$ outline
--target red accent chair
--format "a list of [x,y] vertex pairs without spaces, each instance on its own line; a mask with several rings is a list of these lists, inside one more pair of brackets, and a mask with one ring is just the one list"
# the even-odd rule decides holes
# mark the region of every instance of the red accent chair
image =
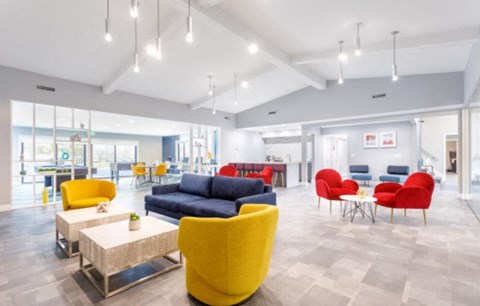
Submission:
[[216,175],[234,177],[238,177],[238,173],[237,169],[233,166],[229,165],[225,165],[220,168],[218,173],[216,173]]
[[377,198],[375,209],[375,213],[376,215],[377,205],[391,208],[391,223],[393,223],[394,209],[404,209],[404,214],[406,217],[406,209],[422,209],[423,211],[425,225],[427,224],[426,217],[426,210],[430,206],[435,184],[434,180],[430,174],[422,172],[416,172],[409,176],[403,185],[396,183],[382,183],[376,186],[375,188],[373,197]]
[[273,172],[273,168],[269,166],[267,166],[260,172],[262,173],[251,173],[247,174],[246,178],[260,178],[264,180],[265,184],[271,185],[272,183]]
[[316,192],[318,196],[318,207],[320,207],[320,199],[322,198],[326,199],[330,201],[330,215],[332,211],[332,200],[341,201],[340,196],[343,195],[355,195],[359,188],[358,184],[354,180],[348,179],[342,181],[342,177],[336,170],[332,169],[324,169],[317,172],[315,179]]

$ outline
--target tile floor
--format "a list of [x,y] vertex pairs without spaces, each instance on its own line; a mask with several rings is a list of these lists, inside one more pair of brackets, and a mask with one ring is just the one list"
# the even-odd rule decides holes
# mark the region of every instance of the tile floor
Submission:
[[[405,218],[402,212],[397,212],[394,225],[389,223],[389,210],[379,207],[377,223],[373,224],[367,219],[357,218],[353,223],[341,216],[338,204],[334,203],[333,215],[329,214],[328,201],[323,201],[321,207],[317,209],[314,187],[310,185],[284,190],[277,190],[280,216],[275,247],[268,278],[247,305],[474,305],[480,304],[480,224],[466,203],[456,199],[454,192],[440,190],[435,193],[433,204],[427,215],[428,225],[424,226],[421,211],[411,211]],[[184,282],[184,268],[179,269],[105,300],[78,270],[78,258],[67,259],[54,243],[54,214],[61,206],[42,207],[21,209],[0,213],[0,305],[196,305],[187,298]],[[135,191],[131,189],[121,189],[115,202],[143,213],[143,197],[149,190]]]

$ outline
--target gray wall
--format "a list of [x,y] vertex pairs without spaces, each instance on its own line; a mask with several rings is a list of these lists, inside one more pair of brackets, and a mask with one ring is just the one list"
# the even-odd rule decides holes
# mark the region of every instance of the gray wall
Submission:
[[[480,40],[473,45],[468,62],[465,70],[464,75],[465,83],[464,81],[465,99],[465,103],[474,102],[470,100],[474,91],[480,86]],[[480,99],[478,96],[477,99]]]
[[[110,95],[104,95],[100,87],[46,76],[6,67],[0,66],[0,134],[5,145],[0,147],[0,168],[4,170],[0,171],[0,210],[10,208],[11,183],[11,111],[10,101],[15,100],[99,111],[170,120],[215,126],[219,126],[226,131],[235,129],[235,116],[219,111],[215,117],[209,109],[190,110],[188,105],[181,104],[118,91]],[[43,91],[36,89],[36,85],[43,85],[56,88],[56,92]],[[226,159],[230,159],[230,150],[221,155]],[[228,121],[225,117],[229,117]],[[222,150],[226,147],[222,146]]]
[[[394,123],[376,124],[355,126],[331,128],[321,128],[322,136],[329,135],[345,134],[348,135],[348,157],[349,165],[355,165],[364,164],[369,165],[371,174],[374,180],[378,180],[379,174],[385,174],[388,165],[408,165],[414,170],[412,160],[415,153],[412,135],[412,124],[409,122],[398,122]],[[363,134],[373,132],[390,132],[397,131],[397,148],[363,148]]]
[[[410,111],[418,112],[419,109],[436,109],[450,107],[463,104],[464,99],[463,90],[463,72],[451,73],[410,76],[403,76],[396,82],[392,82],[390,78],[375,78],[347,80],[343,85],[339,85],[335,82],[328,82],[328,89],[322,91],[309,87],[277,99],[241,113],[237,115],[237,128],[275,124],[304,122],[343,118],[398,113]],[[386,93],[386,98],[372,100],[372,95]],[[271,111],[276,111],[276,115],[267,115]]]

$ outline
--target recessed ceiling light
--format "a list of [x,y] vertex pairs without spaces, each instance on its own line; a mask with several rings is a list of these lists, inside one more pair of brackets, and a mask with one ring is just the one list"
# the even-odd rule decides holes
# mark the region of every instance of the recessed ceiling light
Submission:
[[250,54],[254,54],[258,53],[259,49],[258,45],[256,43],[252,43],[248,46],[248,50]]
[[241,83],[241,87],[244,88],[245,88],[249,87],[249,83],[246,81],[242,81]]
[[127,121],[131,124],[135,123],[134,122],[134,120],[130,119]]
[[115,123],[116,128],[117,127],[121,125],[119,123]]

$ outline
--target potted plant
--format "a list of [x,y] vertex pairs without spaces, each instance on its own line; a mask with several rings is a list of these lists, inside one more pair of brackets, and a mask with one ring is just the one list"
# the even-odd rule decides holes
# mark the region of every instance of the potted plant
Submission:
[[140,216],[134,212],[130,214],[129,226],[129,230],[133,231],[135,230],[139,230],[141,226],[141,223]]
[[27,171],[25,169],[21,169],[23,170],[20,170],[19,174],[23,176],[27,174]]

